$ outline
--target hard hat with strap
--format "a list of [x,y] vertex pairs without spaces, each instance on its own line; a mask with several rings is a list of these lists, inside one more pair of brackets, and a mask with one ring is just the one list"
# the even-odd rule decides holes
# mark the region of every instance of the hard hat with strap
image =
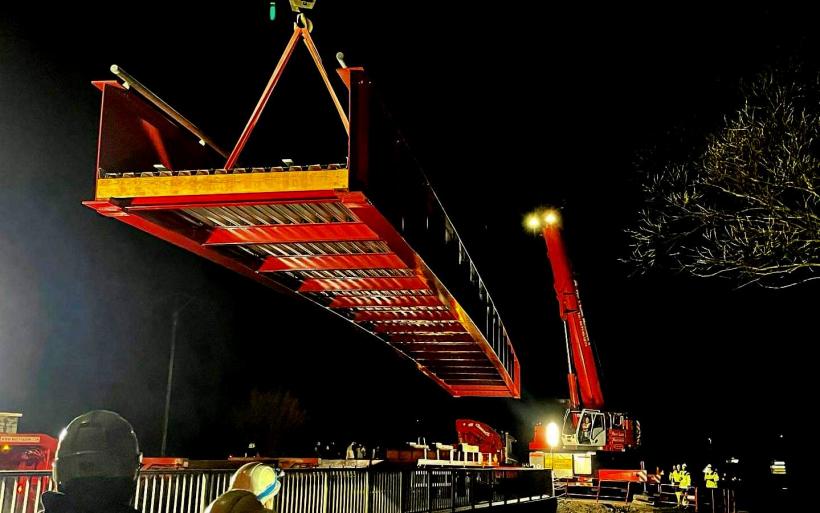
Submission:
[[256,495],[257,499],[267,506],[266,502],[271,501],[281,488],[281,482],[278,478],[277,472],[273,467],[256,462],[252,462],[244,465],[237,470],[232,477],[230,487],[231,489],[246,490],[253,492]]

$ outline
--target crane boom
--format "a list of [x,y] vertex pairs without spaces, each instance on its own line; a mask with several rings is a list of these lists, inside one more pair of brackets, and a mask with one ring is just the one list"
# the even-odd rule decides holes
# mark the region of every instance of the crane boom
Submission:
[[566,252],[557,216],[553,217],[552,223],[549,216],[543,227],[543,234],[553,275],[555,291],[559,305],[560,315],[565,324],[567,336],[568,351],[572,357],[568,377],[570,392],[570,403],[572,410],[581,407],[599,409],[605,404],[593,352],[584,317],[577,287]]

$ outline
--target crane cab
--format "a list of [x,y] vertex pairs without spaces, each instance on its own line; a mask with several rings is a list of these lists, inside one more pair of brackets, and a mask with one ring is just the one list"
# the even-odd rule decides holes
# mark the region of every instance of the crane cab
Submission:
[[563,426],[561,440],[564,447],[569,448],[602,449],[606,444],[606,415],[602,412],[596,410],[586,409],[580,410],[566,410],[563,419]]
[[630,419],[626,414],[589,409],[574,410],[570,409],[564,413],[562,434],[561,438],[562,446],[569,449],[578,449],[612,451],[623,451],[628,448],[635,447],[640,444],[640,428],[638,422]]

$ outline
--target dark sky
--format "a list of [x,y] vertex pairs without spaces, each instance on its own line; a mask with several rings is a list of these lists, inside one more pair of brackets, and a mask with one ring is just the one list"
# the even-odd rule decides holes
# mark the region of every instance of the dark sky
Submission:
[[[556,205],[563,209],[567,242],[583,298],[589,329],[602,361],[605,395],[610,405],[636,412],[650,447],[667,446],[659,462],[703,451],[708,435],[726,452],[744,453],[779,431],[784,413],[804,403],[814,387],[808,348],[817,342],[817,286],[774,292],[664,274],[635,278],[619,259],[629,253],[625,233],[641,203],[635,163],[642,154],[683,156],[695,149],[739,103],[738,83],[768,68],[796,61],[816,65],[816,37],[810,29],[809,8],[635,8],[503,8],[503,2],[318,2],[314,38],[328,67],[337,50],[345,51],[347,63],[368,68],[468,245],[510,333],[522,365],[523,399],[451,399],[378,341],[309,303],[273,292],[159,240],[80,206],[92,197],[100,96],[89,81],[110,78],[109,65],[119,64],[228,148],[239,135],[291,31],[291,17],[280,0],[280,18],[267,21],[267,2],[236,2],[218,9],[199,2],[171,9],[170,2],[64,3],[0,13],[0,410],[24,411],[23,429],[55,433],[73,416],[98,406],[117,410],[133,422],[147,454],[158,454],[173,303],[195,298],[181,315],[169,448],[177,455],[218,458],[247,442],[232,427],[232,413],[246,401],[250,388],[290,390],[309,414],[302,437],[394,441],[417,436],[417,418],[443,442],[454,437],[453,419],[467,415],[520,435],[522,453],[534,423],[559,413],[554,398],[566,397],[563,335],[542,240],[524,234],[520,220],[533,206]],[[344,135],[303,48],[299,48],[246,154],[269,162],[285,157],[325,162],[344,159]]]

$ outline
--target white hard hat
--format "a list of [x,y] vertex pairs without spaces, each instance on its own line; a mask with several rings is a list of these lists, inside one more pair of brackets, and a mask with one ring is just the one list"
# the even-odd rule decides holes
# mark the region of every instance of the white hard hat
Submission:
[[281,485],[276,471],[273,467],[256,462],[252,462],[244,465],[235,472],[231,479],[230,488],[234,490],[247,490],[253,492],[256,496],[258,500],[264,504],[272,499],[279,492]]

